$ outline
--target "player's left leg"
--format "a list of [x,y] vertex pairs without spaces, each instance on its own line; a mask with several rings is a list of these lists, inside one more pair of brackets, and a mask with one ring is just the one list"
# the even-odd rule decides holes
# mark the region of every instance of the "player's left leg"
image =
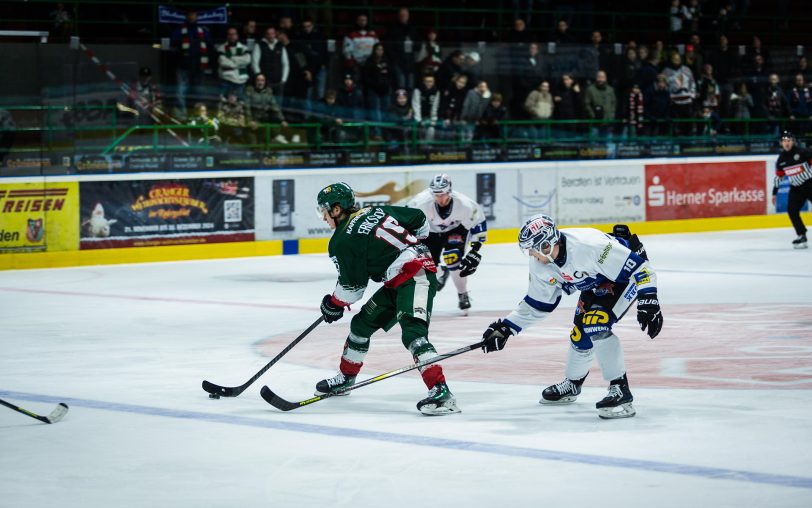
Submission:
[[450,231],[446,241],[444,253],[444,260],[458,293],[458,306],[460,310],[467,311],[471,306],[470,299],[468,294],[467,285],[468,278],[460,276],[460,265],[465,253],[465,244],[468,236],[468,232],[463,226],[460,226]]
[[[435,274],[421,269],[414,277],[397,288],[397,314],[402,332],[402,342],[412,355],[416,363],[437,357],[437,351],[428,339],[428,330],[437,283]],[[427,415],[443,415],[459,412],[455,398],[447,386],[442,367],[437,362],[419,370],[425,384],[429,390],[427,397],[418,402],[417,409]]]

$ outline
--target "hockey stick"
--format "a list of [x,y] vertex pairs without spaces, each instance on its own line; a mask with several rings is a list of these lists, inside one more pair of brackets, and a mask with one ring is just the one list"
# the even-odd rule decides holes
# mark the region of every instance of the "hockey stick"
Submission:
[[478,343],[472,344],[435,357],[428,360],[393,370],[365,380],[344,389],[338,392],[333,392],[320,395],[298,402],[291,402],[283,399],[277,395],[267,386],[263,386],[260,393],[263,399],[276,408],[282,411],[288,411],[312,404],[337,395],[341,395],[349,391],[411,371],[481,347],[484,345],[484,341]]
[[258,372],[244,384],[236,387],[226,387],[215,384],[205,380],[202,383],[203,390],[211,394],[211,398],[228,397],[237,397],[279,360],[321,323],[325,320],[321,315],[317,320],[306,329]]
[[63,403],[59,403],[53,411],[47,416],[41,416],[36,414],[10,403],[0,399],[0,404],[21,413],[29,416],[45,423],[51,424],[59,421],[67,414],[69,407]]

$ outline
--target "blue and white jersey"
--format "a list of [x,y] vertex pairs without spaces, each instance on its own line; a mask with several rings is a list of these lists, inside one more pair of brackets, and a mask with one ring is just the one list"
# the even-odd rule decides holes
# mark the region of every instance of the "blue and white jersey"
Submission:
[[451,191],[451,208],[447,217],[442,217],[433,194],[428,189],[419,193],[404,206],[411,208],[417,208],[423,211],[427,218],[431,233],[443,233],[451,230],[461,225],[470,232],[470,241],[485,242],[487,235],[487,225],[485,216],[481,206],[475,201],[467,196],[456,191]]
[[603,289],[598,287],[607,282],[613,282],[626,287],[622,298],[630,302],[640,294],[656,292],[657,288],[656,275],[647,261],[634,253],[614,237],[592,228],[570,228],[561,230],[561,241],[564,245],[565,257],[561,266],[556,263],[545,264],[530,256],[529,261],[529,286],[525,297],[505,319],[517,334],[524,328],[545,317],[556,308],[560,301],[563,293],[572,294],[577,291],[594,290],[598,295]]

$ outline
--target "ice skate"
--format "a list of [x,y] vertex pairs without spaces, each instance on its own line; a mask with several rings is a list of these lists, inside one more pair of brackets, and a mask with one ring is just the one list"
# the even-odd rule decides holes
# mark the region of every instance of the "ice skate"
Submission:
[[437,292],[440,292],[445,286],[451,272],[444,266],[440,266],[440,273],[438,273],[437,278],[438,284],[437,288]]
[[586,377],[585,375],[583,378],[576,380],[565,379],[564,381],[550,386],[543,390],[542,397],[539,401],[540,404],[564,404],[574,402],[581,391],[581,387]]
[[793,248],[798,249],[804,249],[808,247],[807,241],[806,234],[802,234],[792,241]]
[[435,416],[445,415],[455,413],[459,413],[460,411],[456,404],[456,400],[454,396],[450,391],[446,383],[442,382],[437,384],[429,390],[427,397],[417,403],[417,409],[422,413],[426,415]]
[[464,315],[468,316],[468,310],[471,306],[470,300],[467,292],[458,294],[458,305],[459,309],[463,311]]
[[350,394],[350,392],[344,392],[345,389],[353,385],[355,381],[355,376],[345,376],[342,372],[333,377],[317,382],[315,395],[323,395],[329,393],[333,393],[337,396],[345,396]]
[[599,417],[603,419],[625,418],[635,416],[636,412],[632,404],[633,398],[629,388],[626,374],[611,382],[607,396],[596,404]]

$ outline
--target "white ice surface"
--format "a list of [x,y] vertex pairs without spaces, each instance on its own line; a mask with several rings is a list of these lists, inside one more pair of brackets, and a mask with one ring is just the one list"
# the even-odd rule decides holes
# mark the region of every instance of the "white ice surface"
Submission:
[[[475,350],[442,363],[463,413],[441,418],[422,417],[413,407],[426,391],[415,372],[358,389],[350,397],[334,398],[287,413],[276,411],[258,396],[263,383],[291,401],[308,398],[316,381],[335,372],[349,319],[320,327],[237,399],[209,400],[199,385],[203,379],[226,385],[242,384],[318,317],[318,302],[334,285],[334,267],[324,255],[0,272],[0,398],[46,416],[60,400],[72,406],[64,420],[49,426],[0,406],[0,507],[296,507],[544,506],[653,507],[811,507],[812,496],[812,250],[792,251],[790,229],[652,236],[644,238],[658,276],[666,328],[654,342],[638,331],[632,313],[618,325],[638,415],[627,420],[601,421],[593,406],[605,393],[605,383],[594,369],[577,403],[553,408],[537,404],[542,386],[561,380],[574,297],[568,297],[550,320],[512,339],[504,351],[486,356]],[[491,320],[507,313],[525,293],[527,261],[513,245],[490,245],[483,249],[483,263],[469,285],[474,306],[469,317],[459,318],[452,284],[437,296],[431,330],[434,344],[441,353],[472,343]],[[411,358],[396,340],[374,337],[362,378],[410,364]]]

